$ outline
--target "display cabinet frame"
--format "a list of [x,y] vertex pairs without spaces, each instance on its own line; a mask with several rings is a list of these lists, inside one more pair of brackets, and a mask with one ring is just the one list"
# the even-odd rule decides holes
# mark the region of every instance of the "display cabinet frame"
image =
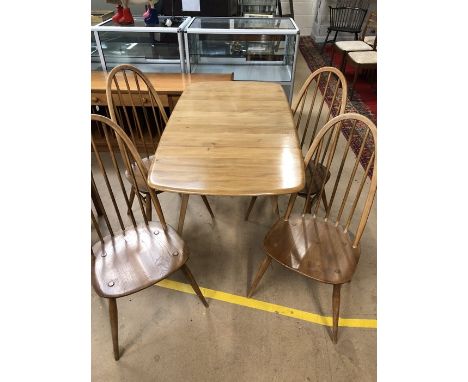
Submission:
[[[186,69],[184,51],[185,53],[184,43],[182,35],[186,27],[193,19],[189,16],[175,16],[183,19],[182,23],[176,27],[172,27],[160,26],[163,21],[173,16],[158,16],[160,23],[158,26],[138,26],[132,25],[128,26],[122,25],[114,25],[110,19],[91,27],[91,31],[93,32],[103,71],[108,72],[108,66],[106,63],[105,53],[103,51],[99,32],[113,32],[136,33],[143,33],[145,32],[167,34],[177,34],[178,47],[179,55],[179,59],[151,59],[151,63],[156,65],[173,64],[180,64],[180,73],[185,73]],[[134,17],[135,20],[142,21],[143,17]],[[131,61],[127,63],[133,64]]]
[[[292,99],[293,89],[299,43],[299,39],[300,31],[293,19],[285,17],[261,18],[227,17],[193,17],[186,26],[184,32],[186,72],[192,74],[191,53],[191,48],[189,39],[191,34],[206,35],[247,35],[270,36],[281,35],[288,36],[295,35],[294,50],[291,72],[287,81],[281,80],[268,80],[261,76],[246,79],[240,78],[236,78],[236,70],[232,68],[229,64],[216,65],[219,67],[225,66],[226,72],[234,72],[234,80],[242,80],[263,81],[280,83],[282,85],[288,87],[286,93],[290,103]],[[237,19],[253,23],[257,20],[271,20],[275,21],[282,20],[289,20],[292,26],[291,28],[273,28],[269,29],[255,28],[235,28],[231,29],[221,28],[200,28],[192,26],[197,20],[201,20],[200,25],[203,20],[233,20]],[[262,65],[262,63],[252,63],[251,66]]]

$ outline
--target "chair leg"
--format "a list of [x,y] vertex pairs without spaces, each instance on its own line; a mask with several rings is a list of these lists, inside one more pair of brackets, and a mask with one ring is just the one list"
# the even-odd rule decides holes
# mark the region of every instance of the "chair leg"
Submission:
[[332,48],[330,62],[330,66],[333,66],[333,60],[335,52],[335,45],[332,45]]
[[152,203],[151,198],[149,194],[146,194],[145,199],[145,211],[148,222],[152,220]]
[[205,307],[209,306],[200,289],[195,279],[192,274],[187,265],[184,264],[181,268],[185,276],[190,283],[193,289],[204,305]]
[[321,196],[324,206],[325,211],[329,210],[328,209],[328,205],[325,189],[324,189],[322,193],[322,196]]
[[94,204],[96,211],[96,212],[98,216],[102,216],[103,214],[99,200],[99,198],[97,195],[97,191],[92,186],[91,191],[92,203]]
[[342,51],[342,63],[341,61],[340,69],[344,75],[345,71],[344,73],[346,62],[346,57],[347,53],[346,51]]
[[251,297],[257,286],[267,269],[271,262],[271,258],[267,255],[265,255],[265,257],[259,268],[255,277],[248,292],[247,297]]
[[340,296],[341,284],[336,284],[338,285],[333,285],[332,310],[333,308],[333,326],[332,339],[333,343],[337,344],[338,322],[339,318],[340,302]]
[[278,197],[278,195],[273,195],[271,198],[272,205],[273,211],[273,212],[275,215],[279,215]]
[[312,207],[316,201],[317,195],[316,193],[313,197],[309,197],[309,199],[306,198],[306,202],[305,211],[307,214],[311,214]]
[[359,65],[356,65],[355,70],[354,78],[353,80],[351,92],[350,97],[349,99],[351,100],[354,94],[355,86],[357,79],[359,71]]
[[208,200],[206,196],[205,195],[201,195],[201,197],[209,213],[213,220],[215,217],[213,213]]
[[358,33],[354,33],[355,38],[353,39],[358,40]]
[[336,31],[334,37],[333,42],[336,42],[338,31]]
[[328,30],[327,33],[327,35],[321,49],[321,52],[319,53],[323,53],[326,43],[327,45],[329,34],[330,36],[331,30]]
[[182,235],[185,217],[187,207],[189,196],[189,194],[183,194],[182,197],[180,213],[179,218],[178,227],[177,232],[178,230],[179,235]]
[[257,196],[252,196],[246,213],[244,220],[247,221],[257,198]]
[[130,206],[130,207],[127,212],[127,215],[130,215],[132,206],[133,206],[133,204],[135,197],[135,189],[132,185],[131,189],[129,202]]
[[118,338],[118,315],[116,299],[114,298],[109,298],[109,313],[111,328],[113,347],[114,357],[116,361],[118,361],[120,357],[119,351]]

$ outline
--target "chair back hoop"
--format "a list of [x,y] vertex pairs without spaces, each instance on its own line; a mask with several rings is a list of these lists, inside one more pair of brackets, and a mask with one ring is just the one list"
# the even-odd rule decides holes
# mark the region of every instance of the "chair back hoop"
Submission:
[[362,8],[354,6],[348,6],[344,5],[335,7],[329,6],[330,14],[330,30],[337,30],[345,32],[356,33],[360,33],[364,21],[367,14],[367,8]]
[[[130,200],[126,190],[125,185],[118,162],[120,156],[130,176],[134,189],[138,191],[137,176],[146,181],[148,175],[148,171],[135,147],[130,139],[123,129],[110,119],[101,115],[91,114],[91,121],[97,122],[96,125],[101,127],[104,132],[112,167],[106,166],[102,156],[97,147],[95,139],[91,134],[92,146],[92,152],[93,152],[102,177],[107,188],[113,208],[118,220],[120,228],[124,232],[126,228],[123,216],[117,202],[116,193],[113,189],[108,173],[111,171],[115,172],[125,204],[125,208],[132,222],[133,227],[137,229],[137,221],[131,207]],[[105,221],[109,233],[114,237],[114,232],[102,200],[92,171],[91,176],[93,202],[96,210],[101,212]],[[164,230],[168,229],[156,192],[148,186],[148,191],[146,197],[151,199],[145,203],[151,202],[156,210],[161,224]],[[137,191],[134,196],[138,201],[139,206],[146,226],[149,223],[145,212],[144,202],[141,193]],[[92,221],[100,240],[103,241],[103,235],[97,219],[91,210]],[[117,143],[113,142],[112,137]]]
[[[375,124],[368,118],[356,113],[347,113],[336,116],[326,123],[316,136],[305,157],[304,162],[305,169],[311,166],[316,171],[320,170],[334,175],[334,181],[330,180],[329,184],[333,184],[331,194],[326,205],[324,204],[324,221],[334,220],[336,226],[343,226],[344,232],[348,232],[359,201],[367,179],[372,169],[372,177],[368,186],[367,196],[361,213],[358,217],[353,244],[353,248],[358,246],[362,235],[376,194],[377,182],[377,130]],[[305,214],[307,206],[312,203],[311,212],[314,217],[318,215],[319,207],[325,192],[325,185],[329,179],[325,176],[319,176],[321,184],[315,185],[320,190],[311,201],[310,189],[302,213]],[[288,220],[292,211],[298,193],[291,195],[284,218]],[[348,168],[344,165],[350,150],[356,153],[353,166]],[[341,148],[343,153],[337,154],[338,141],[340,136],[344,138],[345,142]],[[344,193],[340,205],[333,206],[333,202],[338,199],[338,193]],[[341,156],[341,160],[330,170],[335,156]],[[347,186],[345,190],[337,191],[341,180]],[[337,214],[335,220],[331,216],[332,212]],[[326,140],[329,144],[323,152]],[[346,212],[347,216],[343,220],[343,224],[340,223]],[[359,162],[361,164],[363,171],[359,170]],[[367,150],[366,156],[362,154]],[[358,171],[363,175],[357,175]],[[350,172],[349,178],[346,173]]]
[[128,131],[133,144],[138,149],[140,149],[140,155],[149,158],[155,152],[162,133],[168,120],[162,101],[151,83],[141,70],[132,65],[126,64],[122,64],[113,68],[107,77],[106,88],[106,92],[107,102],[111,119],[126,131]]
[[296,125],[296,129],[300,142],[301,148],[308,149],[313,141],[318,130],[318,126],[324,124],[337,115],[343,114],[345,110],[347,99],[347,82],[342,72],[338,69],[334,67],[322,67],[310,74],[300,90],[298,96],[293,103],[292,110]]

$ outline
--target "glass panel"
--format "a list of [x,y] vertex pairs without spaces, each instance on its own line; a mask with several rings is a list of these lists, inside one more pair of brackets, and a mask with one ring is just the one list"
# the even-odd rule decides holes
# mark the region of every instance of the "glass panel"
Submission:
[[274,15],[276,14],[277,6],[277,0],[239,0],[239,3],[241,11],[241,15],[251,14]]
[[95,39],[94,32],[91,32],[91,70],[101,71],[102,69],[100,58]]
[[292,80],[296,35],[283,35],[217,34],[189,34],[189,45],[191,73],[234,73],[234,80],[245,80],[287,82]]
[[[125,25],[123,26],[119,24],[115,23],[110,19],[101,26],[112,26],[121,27],[127,29],[131,29],[137,27],[163,27],[169,29],[169,27],[165,27],[163,23],[169,17],[160,16],[158,17],[159,21],[159,24],[148,26],[145,23],[143,17],[138,17],[134,17],[134,25]],[[177,28],[185,21],[186,17],[182,17],[172,17],[172,24],[170,28]]]
[[101,46],[108,70],[122,63],[129,63],[135,65],[144,71],[160,72],[180,72],[180,58],[177,33],[140,32],[106,31],[108,32],[99,32],[99,37],[101,42]]
[[293,24],[289,18],[256,18],[252,17],[250,18],[196,18],[192,23],[189,29],[193,28],[216,29],[286,29],[290,29],[294,30],[295,28]]

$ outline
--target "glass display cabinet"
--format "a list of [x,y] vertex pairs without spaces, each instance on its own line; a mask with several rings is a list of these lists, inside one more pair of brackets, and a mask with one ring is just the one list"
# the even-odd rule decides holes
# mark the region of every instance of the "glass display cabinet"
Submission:
[[96,41],[94,36],[94,32],[91,32],[91,70],[102,70],[100,57],[99,54],[97,47]]
[[239,5],[240,15],[243,16],[250,14],[255,14],[270,15],[272,16],[277,14],[278,4],[279,0],[239,0]]
[[212,18],[194,17],[185,29],[184,37],[185,41],[185,53],[188,73],[234,73],[234,80],[243,80],[277,82],[283,86],[290,101],[292,97],[295,67],[299,41],[299,29],[291,18],[245,18],[241,17],[227,18]]
[[[142,17],[134,17],[135,23],[131,25],[123,25],[115,24],[111,19],[91,27],[92,34],[92,70],[100,70],[109,71],[114,67],[120,64],[126,63],[134,65],[144,72],[184,72],[185,68],[184,61],[184,47],[182,33],[186,25],[191,21],[191,17],[181,16],[177,17],[165,16],[159,16],[159,24],[152,26],[147,26]],[[165,26],[166,19],[172,19],[171,27]],[[99,64],[97,64],[97,57],[99,57]]]

